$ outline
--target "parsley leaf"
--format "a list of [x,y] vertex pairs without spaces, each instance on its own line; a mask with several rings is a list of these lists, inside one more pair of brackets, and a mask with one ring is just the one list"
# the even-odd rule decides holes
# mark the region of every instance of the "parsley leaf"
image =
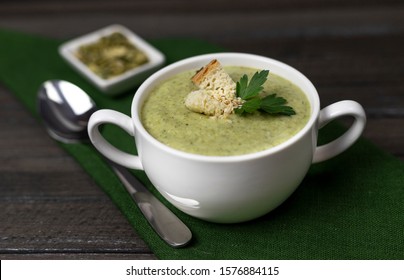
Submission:
[[248,84],[248,79],[247,75],[243,75],[239,82],[237,82],[236,88],[236,92],[237,96],[244,100],[247,100],[256,96],[263,90],[263,85],[267,79],[267,78],[269,71],[267,70],[263,70],[260,72],[256,72],[251,79],[249,83]]
[[253,113],[253,112],[258,110],[261,106],[262,100],[258,98],[253,98],[255,99],[251,99],[243,103],[241,107],[236,109],[235,108],[236,113],[241,114],[246,113]]
[[256,72],[248,83],[248,75],[243,75],[236,85],[236,95],[241,98],[244,102],[239,108],[235,109],[236,114],[251,113],[260,110],[270,114],[295,115],[296,113],[292,107],[284,105],[288,102],[284,98],[278,97],[274,94],[269,95],[261,99],[257,96],[263,91],[263,84],[266,82],[269,71],[267,70],[263,70],[260,72]]
[[285,99],[281,97],[277,97],[276,94],[272,94],[267,96],[261,100],[260,109],[270,114],[281,114],[290,116],[291,115],[295,115],[296,113],[293,108],[289,106],[285,106],[286,102],[287,103],[286,99]]
[[236,87],[236,93],[237,97],[239,97],[243,99],[247,99],[245,97],[245,93],[248,83],[248,76],[245,74],[244,74],[241,79],[237,82]]

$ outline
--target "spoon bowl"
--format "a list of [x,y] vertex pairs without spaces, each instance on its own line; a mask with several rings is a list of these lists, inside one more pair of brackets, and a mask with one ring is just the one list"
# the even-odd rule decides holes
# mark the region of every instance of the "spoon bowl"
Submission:
[[95,104],[91,98],[79,87],[69,82],[61,80],[50,80],[43,83],[38,92],[38,109],[49,134],[55,139],[64,143],[76,143],[84,141],[88,141],[87,125],[90,117],[97,109]]

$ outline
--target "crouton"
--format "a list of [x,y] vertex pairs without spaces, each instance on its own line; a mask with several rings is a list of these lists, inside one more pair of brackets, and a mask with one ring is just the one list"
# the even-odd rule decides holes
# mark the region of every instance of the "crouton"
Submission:
[[225,118],[241,105],[241,99],[236,97],[236,84],[224,70],[219,62],[215,59],[199,70],[191,79],[195,85],[200,89],[192,92],[186,97],[185,103],[186,107],[192,111],[215,117]]

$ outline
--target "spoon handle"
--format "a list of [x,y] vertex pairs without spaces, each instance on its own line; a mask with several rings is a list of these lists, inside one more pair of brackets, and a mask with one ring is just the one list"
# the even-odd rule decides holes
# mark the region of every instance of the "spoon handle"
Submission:
[[127,169],[112,162],[108,162],[111,164],[112,168],[123,184],[146,218],[149,223],[158,235],[168,244],[173,247],[181,247],[186,245],[192,239],[192,234],[188,227],[172,212],[150,192],[149,192],[147,188],[143,186],[141,182],[136,179]]

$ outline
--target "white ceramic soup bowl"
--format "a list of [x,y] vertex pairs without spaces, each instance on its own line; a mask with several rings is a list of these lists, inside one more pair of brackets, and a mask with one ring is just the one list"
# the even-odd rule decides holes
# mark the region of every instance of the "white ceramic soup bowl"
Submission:
[[[363,131],[366,121],[366,117],[362,106],[354,101],[345,100],[332,104],[321,110],[318,93],[312,83],[302,74],[294,68],[276,60],[256,55],[239,53],[217,53],[192,57],[172,64],[160,70],[148,78],[138,89],[133,99],[130,117],[119,112],[104,109],[96,112],[92,115],[88,125],[88,132],[94,146],[109,159],[128,168],[144,170],[149,179],[161,194],[177,208],[190,215],[208,221],[223,223],[231,223],[247,221],[266,214],[278,206],[292,194],[304,178],[311,164],[329,159],[344,151],[356,141]],[[213,59],[218,59],[222,65],[251,67],[258,69],[266,69],[289,80],[302,89],[307,96],[311,107],[311,116],[304,128],[288,140],[275,147],[255,153],[233,156],[207,156],[188,153],[174,149],[163,144],[151,136],[142,125],[140,116],[143,102],[154,87],[176,74],[190,70],[198,70]],[[117,149],[104,139],[97,126],[105,123],[115,124],[134,136],[138,155],[132,155]],[[341,136],[328,144],[317,147],[317,137],[319,128],[331,121],[342,116],[352,116],[355,120],[349,129]]]

